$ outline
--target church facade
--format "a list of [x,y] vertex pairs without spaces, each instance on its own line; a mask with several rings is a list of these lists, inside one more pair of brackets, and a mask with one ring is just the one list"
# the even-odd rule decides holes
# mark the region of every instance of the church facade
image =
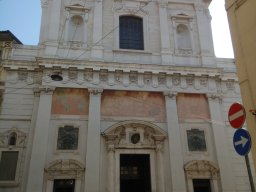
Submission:
[[93,1],[75,0],[41,0],[42,13],[40,39],[39,46],[13,45],[7,56],[1,60],[3,78],[1,87],[0,142],[1,159],[0,164],[0,191],[7,192],[135,192],[240,192],[251,191],[244,158],[236,154],[232,142],[234,131],[228,123],[227,112],[232,103],[241,101],[240,93],[234,61],[230,59],[215,58],[210,24],[211,18],[208,8],[211,0],[156,0],[97,0]]

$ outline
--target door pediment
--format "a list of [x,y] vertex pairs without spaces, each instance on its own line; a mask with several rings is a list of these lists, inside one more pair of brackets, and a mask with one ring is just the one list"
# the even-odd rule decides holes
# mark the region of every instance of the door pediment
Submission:
[[106,140],[108,144],[112,144],[112,147],[117,148],[156,148],[156,144],[159,142],[163,142],[164,141],[166,137],[166,133],[158,127],[150,123],[142,121],[126,121],[114,125],[108,129],[102,134],[103,136]]

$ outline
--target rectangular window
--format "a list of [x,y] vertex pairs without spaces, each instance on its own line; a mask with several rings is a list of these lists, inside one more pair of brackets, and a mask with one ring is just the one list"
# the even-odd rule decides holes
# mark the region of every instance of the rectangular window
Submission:
[[123,49],[127,49],[144,50],[143,28],[143,19],[138,17],[130,16],[120,16],[119,21],[119,38],[120,48]]
[[1,155],[0,168],[0,181],[14,181],[15,179],[17,164],[19,152],[17,151],[3,151]]
[[57,149],[60,150],[76,150],[78,146],[78,135],[79,129],[72,126],[66,126],[59,128],[58,133]]
[[206,143],[205,138],[204,131],[196,129],[190,129],[192,130],[187,130],[187,135],[188,147],[189,151],[206,151]]
[[210,181],[209,179],[193,179],[193,184],[194,192],[211,192],[211,188]]

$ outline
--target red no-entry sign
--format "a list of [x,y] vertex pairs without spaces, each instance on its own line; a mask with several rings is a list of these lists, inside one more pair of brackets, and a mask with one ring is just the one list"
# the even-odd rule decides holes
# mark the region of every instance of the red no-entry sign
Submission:
[[233,128],[238,129],[242,127],[245,121],[246,117],[246,113],[244,108],[243,105],[242,105],[238,103],[233,103],[230,108],[228,114],[228,119],[230,124]]

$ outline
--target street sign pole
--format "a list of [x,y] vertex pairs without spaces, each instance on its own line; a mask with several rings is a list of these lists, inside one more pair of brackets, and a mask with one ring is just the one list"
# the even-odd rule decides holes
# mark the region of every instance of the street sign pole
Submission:
[[243,129],[241,129],[245,121],[246,117],[246,112],[242,104],[237,103],[233,103],[229,109],[228,114],[228,119],[230,124],[234,129],[238,129],[235,133],[233,139],[233,144],[236,151],[239,155],[244,156],[245,156],[245,160],[251,189],[251,192],[255,192],[255,188],[252,175],[248,154],[250,150],[251,146],[251,138],[249,132]]
[[250,165],[249,159],[247,154],[246,156],[245,154],[245,159],[248,173],[250,185],[251,187],[251,191],[254,192],[255,192],[255,189],[253,179],[251,170]]

